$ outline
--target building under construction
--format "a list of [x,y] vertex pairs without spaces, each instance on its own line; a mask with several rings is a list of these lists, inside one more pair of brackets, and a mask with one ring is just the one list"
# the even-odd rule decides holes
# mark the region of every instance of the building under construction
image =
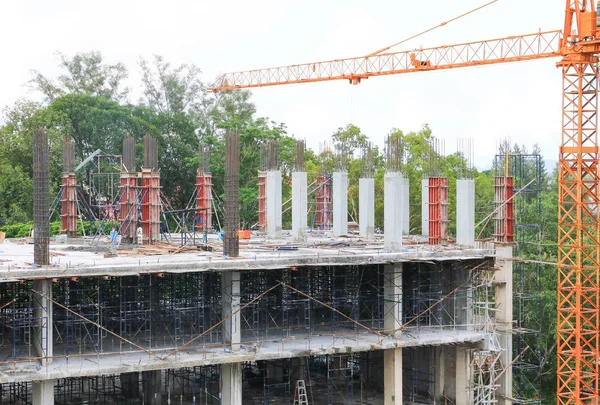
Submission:
[[[259,230],[251,235],[239,228],[239,137],[227,133],[223,233],[213,231],[214,203],[206,148],[202,148],[193,205],[180,210],[167,210],[161,202],[156,141],[145,138],[144,166],[137,171],[132,140],[124,141],[118,198],[97,209],[109,224],[119,224],[104,237],[77,238],[77,186],[73,170],[71,146],[66,146],[63,184],[59,198],[63,231],[69,237],[48,238],[49,217],[47,139],[41,130],[34,141],[35,227],[32,244],[10,239],[1,244],[0,277],[0,404],[312,404],[541,404],[533,367],[527,367],[513,327],[513,248],[519,244],[518,187],[533,191],[536,183],[508,170],[496,179],[494,205],[488,218],[492,236],[483,241],[475,236],[475,186],[466,169],[454,190],[434,165],[421,184],[410,184],[403,174],[402,145],[392,138],[387,143],[387,169],[384,182],[384,233],[374,232],[375,201],[373,171],[367,157],[360,185],[359,230],[348,231],[348,175],[342,158],[333,173],[322,174],[310,185],[303,167],[304,144],[299,141],[292,181],[292,229],[282,229],[282,177],[278,164],[276,143],[269,146],[259,175]],[[448,235],[449,196],[456,194],[457,235]],[[166,233],[161,218],[177,211],[179,229]],[[422,224],[417,235],[408,225],[412,209],[421,209]],[[421,188],[423,207],[409,207],[409,188]],[[513,374],[520,369],[528,389],[513,388]],[[171,234],[167,244],[161,234]],[[192,227],[182,225],[191,217]]]

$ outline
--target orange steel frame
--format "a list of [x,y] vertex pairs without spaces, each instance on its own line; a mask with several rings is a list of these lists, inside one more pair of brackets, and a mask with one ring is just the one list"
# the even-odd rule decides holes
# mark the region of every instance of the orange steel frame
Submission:
[[61,203],[61,229],[67,233],[68,237],[77,237],[77,180],[75,174],[69,174],[67,175],[63,175],[61,188],[62,187],[63,191]]
[[261,232],[266,232],[267,221],[266,202],[266,183],[267,173],[263,171],[259,171],[258,176],[258,230]]
[[201,231],[212,229],[212,173],[198,172],[197,177],[196,188],[197,192],[196,197],[196,205],[199,210],[197,216],[197,221],[196,230]]
[[595,0],[566,0],[564,27],[560,30],[410,51],[384,53],[366,56],[230,73],[220,76],[210,90],[216,91],[347,79],[353,85],[369,77],[496,64],[554,57],[562,57],[558,64],[563,74],[563,96],[562,135],[559,160],[558,269],[557,380],[557,401],[558,405],[575,404],[598,404],[600,305],[599,301],[600,229],[599,222],[597,112],[598,55],[600,51],[600,31],[596,26]]

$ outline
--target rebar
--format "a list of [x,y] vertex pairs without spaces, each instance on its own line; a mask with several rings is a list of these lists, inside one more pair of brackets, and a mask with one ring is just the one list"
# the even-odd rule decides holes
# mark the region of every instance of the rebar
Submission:
[[267,145],[268,154],[267,155],[267,171],[274,171],[279,170],[279,142],[275,140],[270,140]]
[[429,168],[428,173],[429,177],[437,177],[442,176],[444,171],[443,165],[443,161],[445,153],[445,140],[433,137],[429,141]]
[[123,146],[122,157],[123,171],[131,173],[131,172],[135,172],[135,143],[133,137],[125,137],[123,140]]
[[361,178],[373,178],[374,174],[373,153],[372,146],[372,142],[366,142],[363,146],[361,151],[362,157],[362,173]]
[[50,212],[49,191],[48,138],[46,131],[42,128],[33,133],[33,178],[34,200],[34,262],[36,266],[45,266],[49,265],[49,216]]
[[464,166],[459,166],[458,172],[459,178],[464,179],[471,179],[473,172],[474,151],[473,144],[473,138],[457,138],[457,151],[460,157],[464,158]]
[[63,174],[68,174],[73,172],[74,150],[74,142],[72,138],[67,138],[64,140],[63,151]]
[[298,172],[304,172],[305,170],[305,140],[297,140],[296,142],[295,159],[295,171]]
[[404,157],[404,146],[402,137],[390,134],[386,140],[386,164],[387,172],[394,173],[401,172],[403,167]]
[[144,138],[144,168],[150,168],[154,172],[158,171],[158,160],[157,145],[157,139],[151,136],[147,135]]
[[211,150],[211,146],[207,144],[200,143],[199,148],[199,160],[198,171],[201,173],[210,173],[210,162]]
[[239,237],[238,235],[240,218],[239,211],[239,178],[240,164],[239,160],[240,156],[239,133],[231,132],[226,133],[226,154],[225,177],[225,226],[224,249],[224,256],[235,257],[239,256]]
[[339,142],[335,144],[335,170],[339,172],[343,172],[347,171],[348,167],[349,160],[352,154],[350,148],[349,142]]

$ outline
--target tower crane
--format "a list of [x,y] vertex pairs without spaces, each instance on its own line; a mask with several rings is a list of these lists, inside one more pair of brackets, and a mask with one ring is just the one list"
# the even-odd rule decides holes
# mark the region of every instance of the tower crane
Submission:
[[459,68],[551,58],[560,58],[556,65],[562,72],[563,87],[562,100],[562,125],[558,172],[558,258],[557,359],[557,403],[561,405],[598,404],[600,392],[599,383],[600,325],[600,237],[598,119],[598,55],[600,51],[600,22],[597,15],[600,11],[593,0],[566,0],[564,27],[559,30],[409,51],[377,53],[365,56],[222,74],[210,89],[214,91],[242,89],[289,84],[339,80],[347,80],[353,85],[371,77]]

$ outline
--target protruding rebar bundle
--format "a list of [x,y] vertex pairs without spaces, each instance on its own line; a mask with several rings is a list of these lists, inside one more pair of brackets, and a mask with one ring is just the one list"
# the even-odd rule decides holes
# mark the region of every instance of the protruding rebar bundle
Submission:
[[335,145],[335,171],[339,172],[343,172],[347,171],[349,158],[351,155],[351,153],[348,142],[340,142]]
[[225,227],[224,250],[224,255],[231,257],[235,257],[239,256],[239,236],[238,236],[240,216],[239,215],[239,174],[240,166],[239,161],[240,155],[239,134],[229,131],[226,135],[226,154],[225,177]]
[[63,174],[67,175],[73,171],[74,155],[74,142],[72,138],[68,138],[64,140],[63,151]]
[[267,155],[267,171],[275,171],[279,170],[279,142],[275,140],[270,140],[267,145],[268,154]]
[[458,171],[459,178],[464,179],[468,179],[472,178],[473,168],[474,153],[473,142],[473,138],[457,138],[457,151],[464,160],[466,165],[460,167]]
[[198,171],[201,173],[210,173],[210,163],[211,149],[210,145],[206,144],[200,143],[199,148],[199,160]]
[[444,140],[433,137],[429,140],[429,164],[428,177],[438,177],[443,175],[443,160],[445,153],[445,144]]
[[362,178],[373,178],[374,174],[374,170],[373,155],[372,146],[371,142],[366,142],[363,146],[361,151],[362,157]]
[[296,142],[295,161],[295,171],[298,172],[304,172],[305,170],[305,140],[297,140]]
[[158,161],[157,142],[156,138],[151,136],[147,135],[144,138],[144,168],[150,168],[154,172],[158,171]]
[[45,266],[49,265],[49,215],[50,211],[49,202],[49,183],[48,146],[48,137],[45,129],[39,129],[33,133],[33,178],[34,200],[34,262],[36,266]]
[[123,172],[130,173],[135,172],[135,143],[133,137],[125,137],[123,140],[122,161],[123,167]]
[[394,173],[401,172],[403,167],[404,157],[404,149],[403,140],[400,136],[389,135],[386,140],[386,165],[388,173]]

